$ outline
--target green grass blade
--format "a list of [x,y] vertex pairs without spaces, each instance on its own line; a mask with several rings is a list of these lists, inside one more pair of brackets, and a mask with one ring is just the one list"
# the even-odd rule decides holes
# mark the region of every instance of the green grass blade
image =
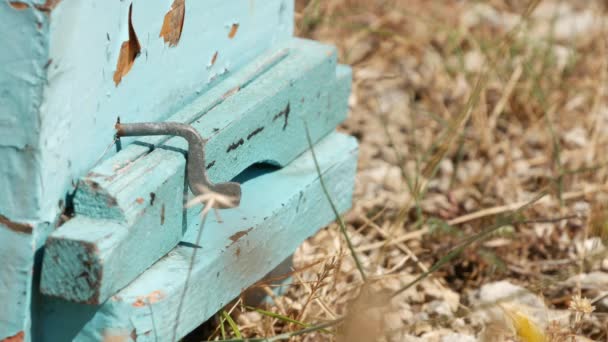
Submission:
[[228,323],[230,325],[231,329],[234,333],[237,338],[242,339],[242,335],[237,325],[232,318],[226,311],[222,311],[222,314],[224,318]]
[[[311,324],[305,323],[291,318],[280,314],[268,311],[258,308],[247,306],[246,308],[249,310],[255,311],[265,316],[269,317],[274,318],[287,323],[291,323],[307,328],[312,326]],[[327,330],[323,329],[322,332],[331,334],[331,332]]]

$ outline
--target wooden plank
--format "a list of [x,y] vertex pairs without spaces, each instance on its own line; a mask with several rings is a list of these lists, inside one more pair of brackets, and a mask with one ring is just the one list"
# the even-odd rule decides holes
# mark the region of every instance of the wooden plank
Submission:
[[[57,341],[80,341],[103,340],[109,336],[121,336],[130,341],[174,341],[174,326],[193,251],[197,251],[187,291],[185,295],[175,338],[179,339],[211,316],[224,305],[237,296],[243,289],[256,281],[290,255],[303,240],[334,219],[334,215],[321,188],[310,152],[307,152],[286,167],[269,174],[254,170],[243,178],[249,178],[243,185],[242,207],[222,211],[222,223],[211,214],[203,230],[201,240],[196,242],[200,221],[196,211],[188,214],[188,231],[182,244],[156,263],[133,282],[100,306],[78,304],[51,298],[44,298],[42,340]],[[355,139],[334,132],[315,146],[325,183],[338,209],[342,212],[350,207],[356,164],[357,147]]]
[[47,231],[48,223],[39,220],[38,210],[42,191],[40,156],[37,146],[39,142],[40,124],[38,109],[43,101],[46,56],[48,45],[41,37],[38,22],[42,26],[46,25],[48,19],[38,11],[16,7],[8,1],[0,1],[0,31],[2,35],[0,42],[0,190],[0,259],[2,263],[0,270],[0,302],[3,306],[0,310],[0,342],[12,338],[16,341],[31,339],[30,328],[31,324],[30,307],[33,270],[36,252],[40,246],[35,234]]
[[[74,201],[77,216],[53,233],[46,245],[41,286],[42,293],[81,303],[99,304],[126,285],[178,243],[184,230],[186,213],[182,206],[188,191],[184,183],[184,165],[183,150],[185,143],[180,139],[171,139],[147,154],[141,154],[141,146],[126,151],[127,159],[121,153],[96,168],[81,181]],[[284,166],[308,148],[302,122],[307,121],[313,140],[317,141],[337,126],[345,117],[347,109],[347,97],[350,90],[350,69],[342,67],[336,71],[335,49],[314,42],[296,39],[288,45],[289,55],[253,81],[206,112],[192,124],[205,137],[209,137],[206,148],[209,174],[213,182],[230,180],[251,164],[265,161]]]
[[[126,121],[162,120],[195,98],[215,87],[275,45],[291,37],[293,30],[293,0],[239,1],[208,0],[185,2],[185,15],[179,41],[171,46],[160,35],[164,20],[174,1],[114,1],[100,0],[78,1],[17,0],[0,2],[0,126],[0,214],[12,222],[26,222],[33,226],[31,238],[14,237],[11,230],[0,224],[0,255],[8,255],[0,272],[0,303],[21,303],[22,308],[9,307],[0,314],[0,341],[22,333],[26,341],[30,339],[30,312],[37,312],[29,303],[33,285],[31,277],[17,276],[12,272],[30,272],[34,268],[35,254],[43,245],[49,226],[53,228],[66,204],[66,196],[74,191],[72,185],[97,162],[112,139],[114,122],[119,114]],[[127,39],[131,25],[139,39],[140,51],[127,75],[116,85],[113,78],[123,42]],[[128,13],[132,4],[132,22],[130,26]],[[11,279],[8,286],[3,279]],[[10,254],[19,249],[19,255]]]
[[16,336],[20,334],[24,334],[29,324],[27,320],[29,308],[29,297],[25,291],[21,291],[24,284],[31,286],[33,258],[33,254],[30,248],[23,248],[32,245],[32,233],[33,227],[30,223],[8,221],[8,219],[0,217],[0,242],[7,245],[0,249],[0,260],[10,260],[11,262],[2,266],[0,274],[0,292],[15,294],[2,299],[2,303],[3,309],[0,309],[0,341],[9,336]]
[[10,338],[18,337],[25,341],[32,340],[31,327],[33,323],[32,310],[32,302],[31,289],[38,287],[38,279],[36,270],[40,267],[42,251],[42,246],[47,235],[53,230],[54,226],[48,223],[31,220],[15,221],[0,215],[0,259],[3,263],[0,269],[0,302],[3,306],[0,310],[0,341]]
[[[70,189],[70,182],[88,171],[102,154],[113,134],[113,124],[119,114],[126,121],[158,121],[166,118],[177,110],[234,73],[275,45],[290,38],[293,32],[293,0],[271,0],[251,2],[214,0],[185,2],[185,15],[179,41],[171,47],[160,34],[164,19],[174,0],[166,0],[149,4],[144,1],[63,1],[21,0],[0,2],[0,25],[3,35],[0,47],[0,101],[5,109],[0,115],[0,159],[11,161],[0,165],[2,174],[13,174],[10,184],[2,178],[3,189],[11,190],[0,196],[0,213],[13,219],[36,218],[53,221],[60,208],[56,205]],[[117,86],[113,78],[122,45],[128,38],[130,27],[136,33],[140,49],[129,71]],[[25,187],[29,189],[27,197],[23,195]],[[129,8],[133,12],[129,21]]]

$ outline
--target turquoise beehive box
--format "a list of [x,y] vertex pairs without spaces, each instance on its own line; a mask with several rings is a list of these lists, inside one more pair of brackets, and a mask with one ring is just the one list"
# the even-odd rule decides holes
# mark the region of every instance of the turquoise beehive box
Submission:
[[[321,177],[340,212],[350,208],[357,152],[355,139],[334,132],[337,125],[346,118],[351,75],[349,68],[337,64],[334,47],[293,37],[293,0],[252,0],[224,1],[164,0],[159,2],[108,0],[0,0],[0,243],[0,341],[100,341],[117,336],[139,341],[172,341],[186,335],[288,257],[302,241],[335,218],[320,182]],[[201,231],[200,206],[187,207],[183,204],[193,197],[193,179],[204,179],[211,185],[239,182],[241,200],[237,207],[219,209],[219,217],[211,214]],[[202,148],[168,131],[127,136],[123,128],[140,123],[153,123],[162,129],[169,121],[201,138]],[[319,165],[317,170],[307,136],[307,129]]]

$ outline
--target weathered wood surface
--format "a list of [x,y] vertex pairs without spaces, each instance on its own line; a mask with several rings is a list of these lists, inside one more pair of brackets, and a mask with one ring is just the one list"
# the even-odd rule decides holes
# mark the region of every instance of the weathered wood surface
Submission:
[[[77,216],[53,233],[47,241],[43,266],[41,290],[44,294],[82,303],[99,304],[125,286],[179,242],[185,226],[185,212],[183,204],[189,192],[184,182],[185,177],[183,149],[187,146],[182,139],[173,138],[151,151],[149,146],[135,145],[91,171],[79,184],[74,201]],[[295,39],[279,49],[287,55],[246,85],[235,88],[217,105],[213,97],[204,96],[208,101],[196,101],[177,114],[182,119],[186,113],[200,113],[192,125],[205,137],[209,138],[206,147],[207,168],[211,180],[216,182],[230,180],[250,165],[264,161],[283,166],[308,149],[304,127],[306,121],[315,142],[335,128],[346,116],[348,94],[350,90],[350,70],[342,66],[336,72],[336,57],[334,48],[310,41]],[[207,111],[201,110],[210,107],[209,100],[215,104]],[[147,140],[159,143],[159,137]]]
[[[334,215],[322,190],[310,152],[307,152],[286,167],[270,173],[253,170],[244,175],[242,207],[222,211],[222,223],[210,215],[203,230],[200,242],[195,240],[199,230],[200,218],[196,212],[189,212],[187,218],[189,228],[183,243],[157,262],[128,286],[99,306],[72,303],[52,298],[45,298],[40,341],[100,341],[111,336],[119,336],[132,341],[172,341],[177,314],[193,251],[197,251],[190,281],[184,298],[175,338],[180,338],[210,317],[247,287],[271,270],[292,253],[303,240],[334,219]],[[350,207],[356,163],[357,147],[355,139],[334,132],[314,146],[325,183],[339,211],[343,212]]]
[[[15,220],[26,218],[38,218],[37,213],[51,222],[58,210],[57,201],[63,200],[71,181],[88,171],[107,146],[107,139],[113,135],[113,124],[120,115],[124,122],[163,120],[197,96],[224,80],[273,46],[291,37],[293,30],[293,0],[238,1],[211,0],[186,2],[182,29],[177,42],[173,46],[161,36],[164,20],[175,0],[165,0],[151,4],[145,1],[14,0],[0,2],[0,28],[3,35],[0,46],[0,100],[3,110],[0,114],[0,157],[10,162],[0,164],[0,174],[12,174],[10,181],[2,177],[0,187],[6,191],[0,198],[0,214]],[[131,29],[137,37],[139,50],[127,74],[116,85],[114,77],[122,45],[128,40]],[[26,195],[22,189],[32,189]],[[129,8],[133,12],[129,21]]]
[[[171,14],[171,24],[164,24],[173,4],[181,1],[167,0],[150,3],[146,1],[12,0],[0,2],[0,125],[0,217],[0,247],[3,265],[0,271],[0,302],[5,309],[0,310],[0,341],[15,336],[30,340],[31,313],[38,311],[30,306],[31,291],[38,287],[32,278],[35,267],[35,253],[39,253],[47,235],[54,227],[66,204],[66,194],[73,192],[72,184],[89,170],[102,154],[113,134],[113,124],[119,114],[125,121],[155,121],[164,119],[197,96],[213,88],[278,43],[291,37],[293,22],[293,0],[237,1],[210,0],[181,2],[185,5],[183,21]],[[137,37],[139,49],[130,63],[130,68],[117,85],[115,79],[119,56],[132,28]],[[17,229],[23,225],[31,227],[31,233]],[[130,23],[128,13],[131,6],[132,12]]]

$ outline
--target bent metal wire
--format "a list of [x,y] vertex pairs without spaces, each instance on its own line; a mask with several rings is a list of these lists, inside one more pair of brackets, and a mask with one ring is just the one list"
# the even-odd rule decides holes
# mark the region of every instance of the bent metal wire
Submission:
[[[205,146],[206,140],[202,138],[198,132],[190,125],[176,122],[167,122],[129,123],[127,124],[118,122],[115,126],[117,133],[117,137],[134,136],[144,136],[161,135],[178,136],[183,138],[188,142],[187,163],[187,173],[189,188],[195,196],[202,195],[207,189],[231,198],[235,208],[239,205],[241,197],[241,189],[240,184],[233,182],[228,182],[213,184],[208,178],[205,165]],[[215,204],[219,209],[231,208],[219,204]]]

